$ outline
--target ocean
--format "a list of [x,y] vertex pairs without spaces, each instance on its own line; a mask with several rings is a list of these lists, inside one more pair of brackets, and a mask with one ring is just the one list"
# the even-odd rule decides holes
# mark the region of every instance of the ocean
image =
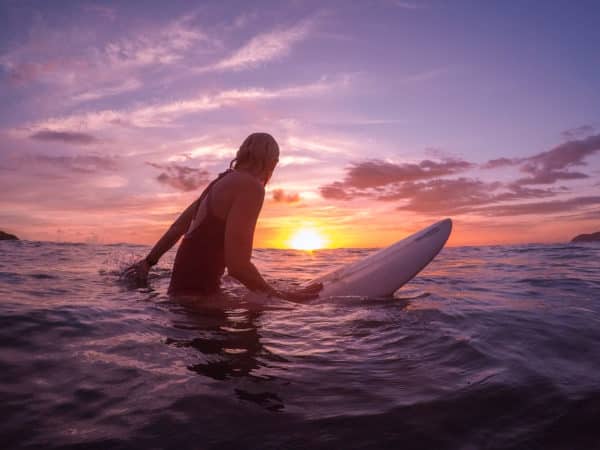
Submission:
[[[102,245],[15,241],[2,241],[0,251],[0,448],[58,449],[381,449],[600,449],[600,244],[519,245],[445,248],[426,269],[391,298],[334,298],[299,304],[282,301],[262,302],[249,301],[244,288],[225,276],[221,302],[176,303],[166,295],[174,253],[168,252],[151,274],[148,288],[135,288],[119,278],[119,270],[147,252],[148,247],[124,244]],[[255,250],[254,261],[265,276],[284,285],[302,282],[372,252],[363,248],[315,251]]]

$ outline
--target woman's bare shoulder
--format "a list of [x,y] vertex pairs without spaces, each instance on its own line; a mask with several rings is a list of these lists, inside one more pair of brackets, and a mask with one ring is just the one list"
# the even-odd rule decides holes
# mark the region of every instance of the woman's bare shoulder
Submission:
[[248,174],[241,172],[233,171],[230,177],[231,185],[237,191],[246,193],[252,195],[259,195],[264,196],[265,192],[265,189],[262,183],[256,178]]

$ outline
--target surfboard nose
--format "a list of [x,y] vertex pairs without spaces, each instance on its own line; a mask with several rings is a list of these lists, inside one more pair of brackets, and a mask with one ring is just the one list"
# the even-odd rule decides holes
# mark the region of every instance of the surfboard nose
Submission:
[[452,229],[453,223],[451,218],[446,218],[440,222],[440,225],[447,227],[448,227],[451,229]]

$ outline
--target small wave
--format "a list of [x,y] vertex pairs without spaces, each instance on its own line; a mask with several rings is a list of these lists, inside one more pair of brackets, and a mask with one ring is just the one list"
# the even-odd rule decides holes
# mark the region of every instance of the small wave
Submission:
[[43,279],[49,279],[56,280],[61,278],[59,276],[43,273],[32,273],[34,274],[29,274],[29,277],[36,279],[42,280]]
[[556,287],[567,288],[575,286],[580,286],[582,287],[586,285],[587,281],[577,278],[572,278],[565,277],[561,278],[525,278],[516,280],[517,283],[521,283],[528,284],[538,287]]
[[4,282],[10,284],[19,284],[24,282],[25,281],[25,277],[17,273],[11,272],[0,272],[0,282]]

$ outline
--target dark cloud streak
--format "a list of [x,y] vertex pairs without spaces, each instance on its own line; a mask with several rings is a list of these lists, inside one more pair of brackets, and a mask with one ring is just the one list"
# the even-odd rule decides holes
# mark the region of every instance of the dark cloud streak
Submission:
[[161,183],[169,186],[178,190],[186,192],[194,190],[208,183],[209,179],[209,174],[206,170],[188,167],[175,164],[165,165],[150,163],[146,164],[163,171],[155,179]]
[[57,171],[64,174],[71,172],[89,174],[104,171],[114,171],[118,169],[118,159],[112,156],[92,154],[68,155],[59,155],[55,156],[40,154],[27,154],[7,160],[7,166],[2,169],[24,172],[34,172],[41,169],[45,176],[52,176],[48,171],[49,168],[54,173]]
[[466,161],[455,159],[447,159],[440,162],[425,160],[417,164],[396,164],[378,160],[371,160],[360,163],[352,164],[347,170],[346,178],[343,182],[346,187],[352,187],[361,189],[381,186],[396,182],[407,181],[413,181],[438,177],[457,173],[468,169],[474,166],[474,165]]
[[98,142],[97,138],[89,134],[77,132],[65,131],[41,130],[31,135],[30,138],[41,141],[62,142],[69,144],[86,145],[92,144]]
[[535,202],[505,205],[496,205],[478,209],[477,212],[484,213],[490,216],[508,216],[534,214],[545,214],[560,213],[580,209],[578,208],[593,206],[600,206],[600,196],[585,196],[562,200],[556,200],[544,202]]
[[491,160],[479,166],[483,169],[493,169],[504,167],[519,166],[521,172],[528,175],[515,182],[522,186],[528,185],[551,184],[561,180],[575,180],[588,178],[588,175],[581,172],[568,170],[576,166],[586,166],[584,159],[600,151],[600,133],[577,140],[571,140],[557,146],[550,150],[525,158],[502,158]]

